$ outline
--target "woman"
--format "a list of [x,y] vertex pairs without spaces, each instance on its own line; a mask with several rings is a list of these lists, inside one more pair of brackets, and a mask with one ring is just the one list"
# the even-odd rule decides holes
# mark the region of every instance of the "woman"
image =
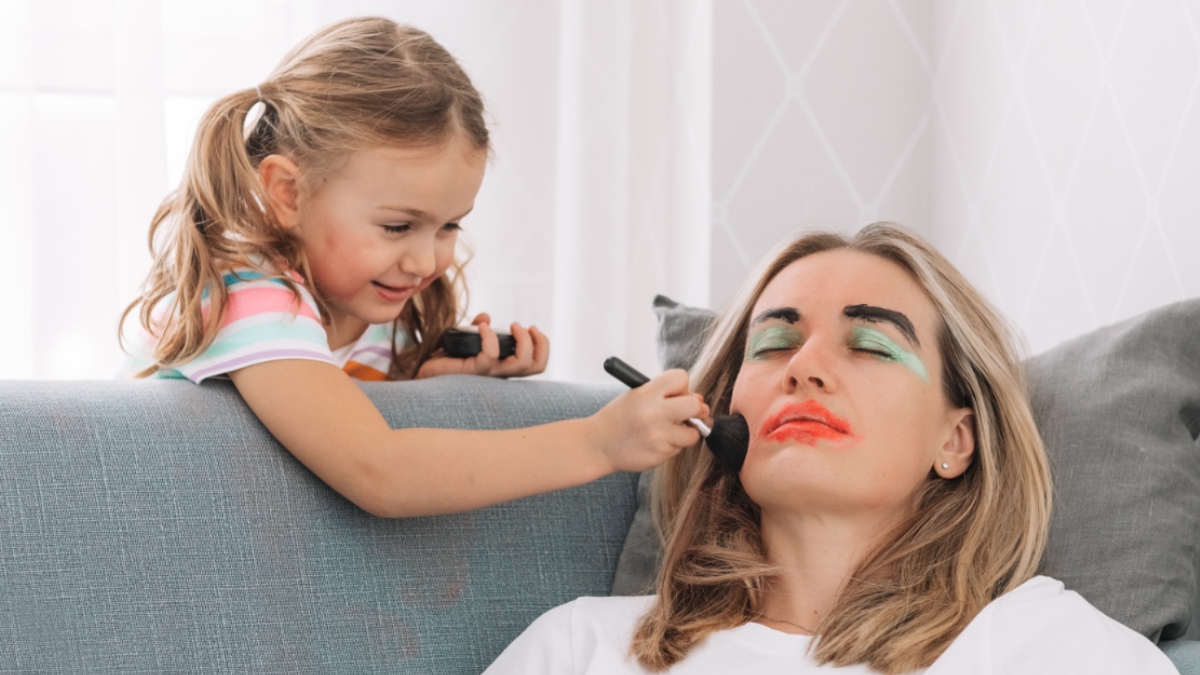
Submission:
[[706,452],[686,451],[662,467],[656,488],[657,514],[668,535],[656,596],[579,599],[544,614],[496,660],[488,673],[645,673],[798,673],[836,671],[840,673],[1176,673],[1170,661],[1148,640],[1107,617],[1053,579],[1035,576],[1049,527],[1050,483],[1044,451],[1030,411],[1013,342],[1001,318],[944,258],[920,239],[895,226],[876,223],[850,238],[824,233],[803,235],[779,248],[718,323],[696,370],[697,388],[717,414],[727,411],[744,414],[752,434],[748,454],[738,476],[723,468]]

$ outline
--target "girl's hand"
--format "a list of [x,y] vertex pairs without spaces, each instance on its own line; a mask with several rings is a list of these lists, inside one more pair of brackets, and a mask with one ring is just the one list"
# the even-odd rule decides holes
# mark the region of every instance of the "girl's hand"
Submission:
[[707,420],[710,411],[700,395],[688,392],[689,379],[686,371],[676,369],[664,372],[638,388],[629,391],[616,398],[589,419],[595,423],[594,428],[599,442],[598,446],[612,471],[641,471],[659,465],[682,450],[699,442],[701,437],[699,431],[684,422],[692,417]]
[[417,374],[418,379],[451,374],[468,374],[501,377],[528,376],[544,372],[549,358],[549,339],[533,325],[527,329],[516,323],[511,324],[510,330],[516,342],[515,354],[503,360],[499,360],[499,342],[495,332],[490,326],[490,316],[481,312],[472,322],[480,331],[482,350],[476,356],[465,358],[442,357],[431,359],[422,365]]

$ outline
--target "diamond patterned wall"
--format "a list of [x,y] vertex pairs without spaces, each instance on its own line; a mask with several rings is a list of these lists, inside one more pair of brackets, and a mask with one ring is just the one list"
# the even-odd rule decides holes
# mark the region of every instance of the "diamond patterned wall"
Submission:
[[1200,292],[1200,268],[1193,260],[1200,247],[1200,47],[1200,1],[964,0],[829,0],[795,3],[784,0],[746,0],[715,3],[713,178],[713,299],[722,305],[769,246],[796,228],[830,227],[850,232],[875,219],[896,220],[925,234],[1023,331],[1033,353],[1091,329]]

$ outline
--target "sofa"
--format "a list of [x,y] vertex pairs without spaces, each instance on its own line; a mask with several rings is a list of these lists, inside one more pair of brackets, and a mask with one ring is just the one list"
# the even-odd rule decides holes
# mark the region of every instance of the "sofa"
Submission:
[[[52,382],[0,381],[0,673],[380,673],[479,674],[538,614],[581,595],[607,595],[635,505],[636,475],[616,474],[584,486],[450,517],[385,520],[366,515],[314,477],[268,434],[228,382],[130,381]],[[419,382],[362,384],[392,426],[483,428],[520,427],[591,414],[620,391],[622,386],[502,380],[457,376]]]
[[[609,594],[619,566],[637,567],[630,523],[645,513],[636,475],[616,474],[584,486],[459,515],[388,521],[364,514],[314,477],[267,433],[227,382],[124,381],[66,382],[0,382],[0,673],[478,673],[541,612],[577,596]],[[1180,496],[1156,488],[1161,483],[1192,491],[1200,477],[1192,468],[1142,462],[1164,474],[1138,473],[1122,511],[1152,512],[1137,528],[1114,516],[1108,530],[1085,518],[1097,511],[1094,484],[1116,479],[1100,471],[1110,465],[1126,476],[1125,453],[1087,462],[1094,474],[1076,466],[1069,451],[1082,447],[1068,422],[1110,412],[1079,409],[1074,391],[1125,361],[1102,354],[1063,375],[1047,365],[1074,363],[1084,350],[1112,344],[1137,346],[1165,330],[1200,328],[1200,300],[1072,342],[1032,363],[1034,398],[1056,475],[1056,516],[1047,568],[1098,605],[1158,642],[1185,675],[1200,675],[1200,621],[1194,621],[1199,536],[1172,519],[1200,517],[1190,500],[1173,513]],[[502,380],[457,376],[418,382],[362,384],[392,426],[507,428],[591,414],[623,389],[620,385]],[[1145,401],[1175,409],[1168,380],[1126,386]],[[1187,462],[1189,419],[1167,424],[1175,462]],[[686,308],[666,302],[658,306],[664,334],[695,318]],[[1179,564],[1152,564],[1138,535],[1169,544]],[[1167,456],[1151,438],[1132,449],[1133,458]],[[1186,355],[1163,348],[1153,358],[1176,364]],[[1145,418],[1141,410],[1114,399],[1120,409]],[[1149,369],[1138,361],[1130,372]]]

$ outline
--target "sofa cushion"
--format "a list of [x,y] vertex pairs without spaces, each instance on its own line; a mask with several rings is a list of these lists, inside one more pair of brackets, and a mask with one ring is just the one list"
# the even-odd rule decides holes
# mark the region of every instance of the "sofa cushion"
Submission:
[[[1200,362],[1200,299],[1175,304],[1078,337],[1026,362],[1033,410],[1047,449],[1053,477],[1055,500],[1049,541],[1041,572],[1059,579],[1110,616],[1156,641],[1200,635],[1200,622],[1195,623],[1197,546],[1200,539]],[[649,588],[657,565],[659,540],[648,515],[649,472],[641,480],[639,508],[618,565],[614,593],[635,594]],[[664,299],[655,301],[660,320],[659,349],[672,367],[691,366],[686,357],[697,355],[698,318],[705,315],[710,324],[716,317],[711,311],[685,307]]]
[[1028,361],[1032,406],[1047,449],[1054,483],[1055,508],[1042,571],[1075,590],[1107,614],[1156,641],[1186,636],[1195,611],[1197,545],[1200,541],[1200,448],[1195,441],[1200,432],[1200,299],[1166,306],[1141,316],[1082,335]]
[[[109,673],[190,672],[297,673],[361,672],[478,674],[542,612],[579,596],[606,594],[635,505],[633,476],[621,473],[584,486],[454,516],[389,520],[366,515],[323,484],[274,441],[227,382],[0,382],[0,659],[3,672]],[[417,382],[362,384],[393,427],[510,428],[591,414],[624,388],[616,384],[590,385],[455,376]]]

